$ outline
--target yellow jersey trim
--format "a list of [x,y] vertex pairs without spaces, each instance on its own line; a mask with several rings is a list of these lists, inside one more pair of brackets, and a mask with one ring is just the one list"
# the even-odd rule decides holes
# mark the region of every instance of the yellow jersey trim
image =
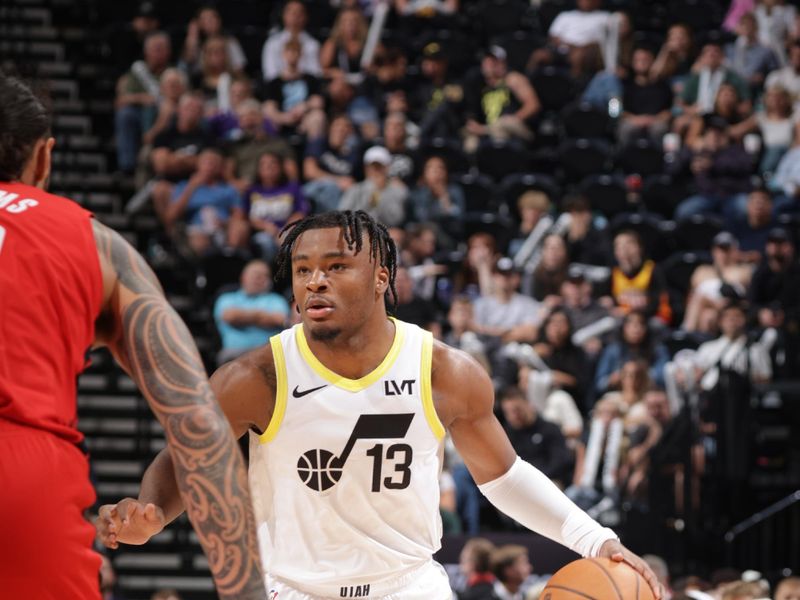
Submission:
[[435,437],[440,441],[444,438],[446,431],[436,412],[433,400],[431,378],[433,339],[432,333],[427,331],[423,333],[422,349],[421,372],[421,395],[425,417]]
[[265,432],[259,436],[260,443],[265,444],[271,442],[276,436],[281,425],[286,410],[287,398],[287,378],[285,357],[279,334],[270,338],[270,343],[272,350],[276,376],[276,384],[275,403],[272,416]]
[[331,384],[351,392],[357,392],[365,389],[379,380],[394,364],[401,350],[404,338],[404,329],[399,321],[392,319],[395,325],[395,336],[391,347],[381,363],[371,372],[357,380],[346,378],[334,372],[321,363],[313,353],[308,345],[302,325],[297,326],[295,332],[297,344],[301,355],[307,363],[318,375]]

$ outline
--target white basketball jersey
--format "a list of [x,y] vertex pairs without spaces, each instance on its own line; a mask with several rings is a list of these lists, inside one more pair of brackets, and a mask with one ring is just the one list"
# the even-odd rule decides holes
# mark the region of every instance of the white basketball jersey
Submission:
[[311,352],[300,324],[270,339],[277,377],[275,409],[267,430],[260,436],[251,433],[249,473],[264,565],[270,576],[287,582],[299,590],[324,597],[363,596],[423,564],[440,548],[439,482],[444,428],[435,413],[431,391],[432,336],[417,326],[395,320],[395,339],[386,357],[375,370],[358,380],[343,378],[325,367]]

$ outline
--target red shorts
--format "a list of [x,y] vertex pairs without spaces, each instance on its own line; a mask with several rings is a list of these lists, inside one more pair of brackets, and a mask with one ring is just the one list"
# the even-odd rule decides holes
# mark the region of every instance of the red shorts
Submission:
[[2,598],[48,600],[100,600],[99,581],[100,555],[92,549],[95,533],[94,526],[84,518],[83,511],[94,503],[95,493],[89,479],[88,459],[77,447],[48,432],[0,420],[0,581]]

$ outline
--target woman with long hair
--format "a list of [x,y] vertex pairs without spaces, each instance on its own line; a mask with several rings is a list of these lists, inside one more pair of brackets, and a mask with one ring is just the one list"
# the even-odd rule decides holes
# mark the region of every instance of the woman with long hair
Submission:
[[434,155],[429,157],[424,164],[422,175],[417,185],[410,193],[410,201],[412,220],[418,222],[440,222],[444,219],[461,217],[465,210],[465,200],[463,192],[459,184],[450,181],[448,169],[446,162],[442,157]]
[[233,72],[238,73],[242,72],[247,63],[247,59],[241,46],[237,39],[224,31],[222,19],[217,9],[209,5],[199,7],[194,19],[191,20],[188,26],[181,59],[187,70],[191,73],[201,71],[201,50],[209,38],[215,36],[222,36],[225,40],[225,44],[228,61]]
[[649,365],[649,376],[657,385],[664,386],[663,370],[670,357],[667,348],[653,339],[653,333],[648,323],[646,315],[642,311],[633,310],[624,317],[619,330],[619,339],[605,348],[600,356],[595,377],[595,391],[599,396],[610,390],[619,389],[622,379],[622,372],[623,366],[627,361],[641,359]]
[[344,77],[350,79],[361,77],[361,63],[362,55],[366,41],[368,29],[367,21],[359,9],[355,7],[346,7],[341,9],[335,21],[329,37],[323,45],[320,51],[320,62],[325,76],[329,78]]
[[233,75],[227,50],[226,37],[219,35],[208,37],[202,47],[200,62],[200,70],[192,79],[192,87],[200,91],[206,99],[206,116],[212,116],[219,112],[227,112],[231,106],[231,88],[233,81]]

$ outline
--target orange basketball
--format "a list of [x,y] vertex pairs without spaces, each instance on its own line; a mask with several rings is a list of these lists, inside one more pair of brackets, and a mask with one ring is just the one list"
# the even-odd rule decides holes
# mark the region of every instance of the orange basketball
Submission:
[[640,574],[627,564],[613,561],[607,558],[590,558],[573,561],[560,570],[550,579],[539,600],[654,600],[654,596],[647,582]]

